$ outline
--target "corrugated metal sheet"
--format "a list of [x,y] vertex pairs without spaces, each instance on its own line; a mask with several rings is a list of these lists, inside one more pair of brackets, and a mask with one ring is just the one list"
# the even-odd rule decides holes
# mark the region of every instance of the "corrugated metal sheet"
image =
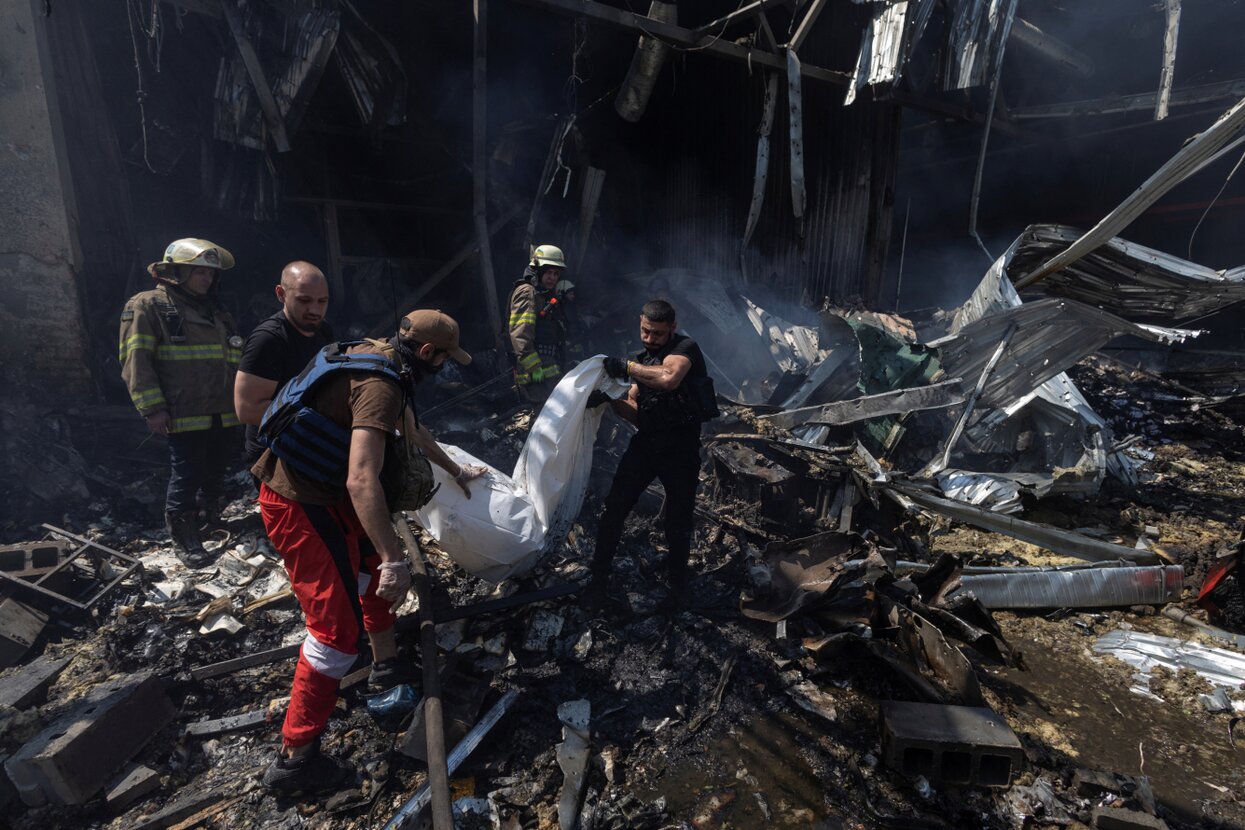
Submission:
[[947,51],[948,63],[944,73],[943,86],[946,91],[982,86],[994,76],[997,63],[1001,58],[1005,39],[1010,29],[1016,6],[1012,0],[949,0],[950,14]]
[[[842,108],[842,88],[806,82],[803,86],[806,206],[803,241],[792,213],[790,189],[790,150],[781,113],[775,120],[763,208],[742,263],[748,282],[773,288],[781,298],[817,304],[826,296],[839,305],[879,304],[882,272],[889,240],[894,179],[898,156],[899,110],[892,105],[861,101]],[[763,73],[726,75],[721,64],[690,58],[673,61],[657,92],[667,110],[665,158],[643,158],[660,172],[659,189],[644,219],[645,242],[660,242],[649,261],[652,267],[679,267],[722,276],[728,284],[740,279],[740,247],[748,217],[766,80]],[[835,66],[827,52],[840,46],[834,39],[855,42],[870,10],[850,4],[828,7],[801,53],[801,59],[824,66]],[[656,97],[648,116],[658,118]],[[656,173],[651,167],[637,171],[645,177]]]
[[[1107,309],[1127,319],[1138,321],[1177,322],[1203,316],[1245,298],[1245,267],[1224,271],[1218,271],[1117,237],[1063,269],[1045,278],[1034,287],[1047,295],[1066,297]],[[1008,269],[1009,274],[1022,275],[1030,272],[1081,237],[1083,230],[1057,225],[1033,225],[1028,228],[1017,241]]]

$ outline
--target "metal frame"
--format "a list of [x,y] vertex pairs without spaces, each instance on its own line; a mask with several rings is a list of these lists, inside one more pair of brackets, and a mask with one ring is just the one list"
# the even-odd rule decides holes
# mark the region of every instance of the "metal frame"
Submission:
[[[18,590],[25,590],[69,606],[80,611],[87,612],[123,580],[135,573],[143,571],[141,560],[46,523],[41,526],[49,532],[43,541],[52,541],[57,536],[78,543],[79,547],[52,569],[33,582],[15,577],[0,570],[0,586],[6,583]],[[121,560],[127,565],[118,576],[102,586],[85,603],[75,600],[44,587],[43,583],[72,565],[85,554],[90,557],[98,577],[100,554]]]

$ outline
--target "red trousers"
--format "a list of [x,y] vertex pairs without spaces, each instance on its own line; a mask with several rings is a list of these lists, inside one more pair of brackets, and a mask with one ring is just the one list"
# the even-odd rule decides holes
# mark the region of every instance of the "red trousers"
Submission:
[[332,506],[307,505],[290,500],[261,484],[258,502],[268,537],[283,560],[294,593],[304,613],[308,632],[301,649],[282,732],[285,746],[294,747],[310,744],[324,731],[336,702],[339,683],[357,659],[361,634],[360,625],[368,632],[388,631],[396,621],[390,603],[376,596],[378,558],[348,498]]

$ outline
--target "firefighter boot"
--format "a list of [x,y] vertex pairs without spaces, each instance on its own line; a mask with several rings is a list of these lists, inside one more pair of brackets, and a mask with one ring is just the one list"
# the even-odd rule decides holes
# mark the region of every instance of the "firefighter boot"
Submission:
[[203,547],[198,528],[198,518],[196,513],[165,513],[166,523],[176,556],[188,569],[200,569],[213,563],[214,559]]

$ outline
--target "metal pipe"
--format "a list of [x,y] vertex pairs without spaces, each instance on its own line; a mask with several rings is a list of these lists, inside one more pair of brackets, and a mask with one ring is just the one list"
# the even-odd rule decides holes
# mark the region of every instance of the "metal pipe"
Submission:
[[430,789],[434,830],[454,830],[449,787],[449,774],[446,757],[444,728],[431,583],[421,550],[403,515],[399,513],[393,516],[393,522],[408,551],[412,574],[412,583],[419,603],[420,647],[424,687],[424,718],[428,764],[428,785]]
[[1176,606],[1170,605],[1163,609],[1163,615],[1175,621],[1195,628],[1208,636],[1230,644],[1238,648],[1245,649],[1245,635],[1236,634],[1200,621]]
[[[512,689],[506,692],[503,696],[466,735],[453,750],[448,759],[448,769],[452,774],[508,710],[517,698],[518,692]],[[416,821],[429,800],[431,792],[429,784],[425,783],[399,810],[385,826],[383,830],[402,830]]]
[[1085,78],[1092,77],[1096,71],[1096,66],[1092,58],[1058,39],[1051,36],[1027,20],[1017,16],[1011,33],[1016,39],[1018,43],[1051,60],[1060,68]]

